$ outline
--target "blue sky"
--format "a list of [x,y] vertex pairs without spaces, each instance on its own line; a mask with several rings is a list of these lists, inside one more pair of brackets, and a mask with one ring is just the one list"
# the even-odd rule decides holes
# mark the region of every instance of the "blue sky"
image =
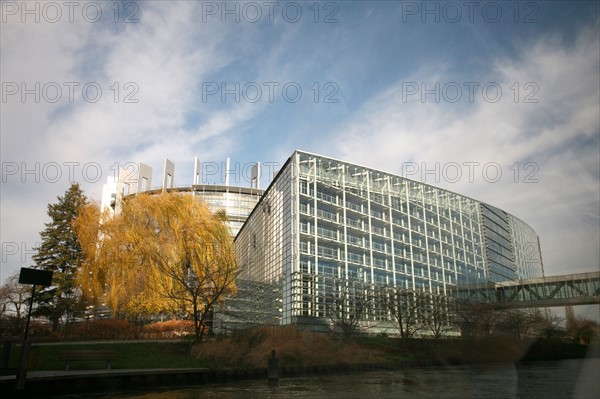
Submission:
[[548,275],[599,270],[599,200],[600,74],[599,3],[595,1],[501,2],[403,2],[399,1],[251,2],[148,1],[144,2],[76,2],[71,10],[64,3],[22,2],[2,1],[1,50],[2,260],[0,280],[30,263],[30,255],[47,220],[46,206],[66,191],[72,179],[81,183],[87,195],[99,201],[103,182],[115,173],[116,166],[141,161],[154,167],[154,186],[159,184],[165,156],[176,163],[175,184],[185,186],[192,182],[194,156],[220,165],[227,157],[242,166],[254,161],[282,164],[296,148],[400,174],[455,191],[502,208],[529,223],[540,235],[544,265]]

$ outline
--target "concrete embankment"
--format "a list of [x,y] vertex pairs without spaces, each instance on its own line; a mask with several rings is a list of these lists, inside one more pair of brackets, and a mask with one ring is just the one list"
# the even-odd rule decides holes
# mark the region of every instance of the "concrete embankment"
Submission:
[[[47,398],[54,395],[121,392],[131,390],[174,386],[199,385],[210,383],[224,383],[247,379],[267,379],[267,368],[241,369],[225,369],[190,368],[186,369],[153,369],[131,370],[126,369],[108,370],[62,371],[36,371],[28,373],[24,390],[15,390],[16,382],[15,376],[0,376],[0,390],[3,398]],[[378,364],[355,364],[351,365],[333,365],[297,367],[280,367],[279,372],[280,377],[294,377],[313,374],[314,375],[347,372],[368,371],[388,368],[384,365]]]

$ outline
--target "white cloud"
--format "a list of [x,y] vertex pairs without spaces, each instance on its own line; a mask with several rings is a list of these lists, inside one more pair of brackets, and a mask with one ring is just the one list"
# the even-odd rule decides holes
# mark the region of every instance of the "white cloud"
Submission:
[[[129,24],[93,23],[77,20],[73,23],[63,20],[56,24],[42,23],[22,23],[18,17],[2,24],[2,81],[29,84],[56,82],[63,90],[61,101],[50,103],[43,97],[38,104],[31,95],[23,103],[19,96],[13,96],[2,103],[2,162],[19,167],[17,174],[3,176],[2,195],[2,243],[36,243],[45,220],[46,203],[56,203],[56,196],[63,194],[70,184],[64,162],[78,162],[73,179],[80,182],[88,195],[99,199],[102,182],[115,173],[114,165],[132,161],[141,161],[151,164],[159,175],[164,157],[193,159],[193,155],[208,156],[218,151],[198,150],[204,140],[211,139],[226,146],[231,144],[226,136],[230,130],[250,117],[255,110],[241,105],[232,106],[229,111],[206,117],[198,105],[197,91],[207,74],[224,66],[237,56],[227,41],[230,24],[198,24],[198,8],[194,2],[144,3],[137,23]],[[81,166],[92,163],[102,166],[102,179],[96,182],[82,176]],[[82,86],[91,83],[102,89],[102,96],[96,103],[82,99]],[[50,181],[44,177],[44,167],[52,162],[61,166],[62,178]],[[2,262],[2,280],[10,269],[23,265],[14,257]],[[192,112],[206,119],[199,119],[200,127],[186,125],[186,119]],[[65,82],[77,82],[71,103]],[[38,170],[23,177],[20,172],[23,168]],[[125,103],[127,94],[137,103]],[[119,99],[114,98],[118,86]]]
[[[427,82],[427,87],[432,89],[434,82],[447,83],[441,75],[424,69],[390,86],[388,90],[367,102],[354,118],[340,127],[329,146],[338,149],[334,156],[400,174],[406,162],[416,162],[422,172],[424,164],[430,171],[440,162],[439,183],[435,181],[436,172],[428,174],[426,181],[495,205],[523,219],[539,233],[547,274],[597,270],[600,259],[598,251],[599,225],[598,137],[600,133],[600,124],[598,112],[599,62],[598,25],[580,32],[574,46],[568,47],[555,38],[541,40],[528,48],[524,48],[517,60],[499,59],[480,85],[496,81],[504,91],[499,102],[487,102],[476,94],[474,103],[464,108],[467,91],[463,92],[463,103],[435,102],[433,95],[428,95],[422,103],[419,95],[402,98],[403,82]],[[460,164],[463,176],[456,184],[444,179],[443,167],[451,162]],[[483,165],[495,161],[504,174],[498,183],[492,184],[494,169],[490,169],[488,179],[481,173]],[[479,162],[473,182],[469,182],[466,162]],[[527,94],[538,103],[523,103]],[[521,90],[515,103],[515,81]],[[525,184],[524,180],[527,176],[540,182]],[[409,177],[421,179],[421,173]]]
[[[17,95],[1,105],[1,160],[30,168],[49,163],[80,162],[74,175],[91,197],[99,198],[101,185],[118,164],[138,160],[153,166],[156,186],[165,156],[177,163],[175,184],[191,181],[193,155],[203,160],[221,160],[243,147],[246,152],[265,154],[272,161],[283,163],[293,150],[289,145],[300,142],[328,149],[319,152],[397,173],[402,171],[402,162],[499,162],[505,175],[497,185],[483,181],[480,170],[474,182],[440,183],[443,187],[492,203],[525,220],[540,233],[547,269],[561,271],[567,266],[587,268],[598,265],[598,26],[583,32],[568,47],[560,37],[550,36],[524,49],[517,59],[497,59],[482,83],[496,81],[504,88],[501,102],[488,104],[478,96],[474,105],[402,101],[401,82],[393,82],[387,91],[367,100],[362,108],[345,110],[343,115],[354,114],[329,138],[326,129],[316,129],[319,119],[306,108],[278,103],[203,103],[199,94],[202,82],[209,78],[254,79],[258,82],[323,79],[342,82],[339,108],[363,101],[351,74],[346,76],[346,63],[357,64],[357,74],[365,73],[364,54],[349,57],[364,34],[379,43],[379,31],[361,32],[361,25],[348,27],[352,14],[340,14],[341,25],[314,25],[308,15],[305,24],[291,24],[279,19],[272,25],[219,23],[201,23],[199,2],[142,2],[138,24],[111,24],[112,11],[106,10],[107,22],[93,24],[78,19],[73,23],[21,23],[18,17],[2,24],[2,82],[80,82],[74,103],[69,103],[65,92],[60,103],[21,101]],[[46,207],[68,188],[67,167],[63,167],[64,177],[53,183],[29,174],[23,184],[21,174],[6,176],[2,186],[2,242],[35,244],[46,220]],[[452,61],[445,59],[446,65],[430,64],[401,81],[443,82]],[[509,87],[518,81],[521,101],[528,92],[524,85],[531,81],[539,85],[538,104],[514,103]],[[526,173],[525,162],[536,162],[538,184],[513,183],[511,165],[519,161],[521,182]],[[81,85],[95,81],[102,89],[102,99],[94,104],[81,99]],[[90,161],[102,165],[102,181],[94,183],[82,176],[81,167]],[[2,264],[0,279],[21,264],[12,258]],[[255,135],[247,130],[252,126],[277,126],[275,131]],[[138,103],[124,103],[124,96],[137,89]],[[383,32],[400,32],[400,26],[382,26]],[[119,101],[114,102],[115,81],[119,86]],[[375,57],[365,65],[377,65]],[[129,81],[138,86],[124,87]]]

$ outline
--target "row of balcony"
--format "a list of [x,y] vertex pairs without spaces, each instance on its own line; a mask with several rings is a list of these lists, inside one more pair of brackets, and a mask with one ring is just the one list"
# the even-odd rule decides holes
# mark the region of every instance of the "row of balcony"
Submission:
[[[399,263],[409,264],[411,261],[425,264],[429,263],[431,267],[442,267],[448,270],[456,270],[455,261],[459,265],[463,263],[468,265],[483,264],[483,259],[471,256],[466,259],[462,256],[453,257],[449,255],[445,261],[436,254],[430,255],[429,258],[423,253],[410,253],[406,251],[401,252],[399,251],[394,254]],[[344,252],[342,249],[323,246],[317,246],[316,255],[322,258],[338,261],[344,261]],[[347,255],[348,262],[363,265],[370,263],[370,253],[356,253],[348,250]],[[385,258],[373,257],[373,266],[388,269],[391,267],[391,254],[382,253]],[[310,249],[306,243],[301,243],[300,250],[300,254],[311,256],[315,255],[315,251]]]
[[[431,239],[427,246],[423,239],[413,237],[410,241],[404,236],[398,236],[396,241],[397,245],[394,245],[394,252],[397,256],[402,249],[411,246],[412,252],[419,251],[440,254],[450,257],[462,258],[465,251],[467,257],[482,256],[482,251],[480,247],[467,240],[453,243],[447,242],[441,242]],[[345,235],[337,230],[331,230],[318,226],[317,229],[317,237],[334,241],[338,243],[344,242],[344,236],[347,244],[365,249],[369,249],[369,242],[368,237],[359,237],[349,234]],[[373,238],[371,248],[376,251],[387,254],[391,253],[392,245],[388,242],[381,242],[374,239]],[[300,224],[300,231],[305,234],[310,235],[314,235],[314,227],[309,228],[308,224]]]
[[[421,220],[426,219],[433,223],[435,218],[439,217],[447,219],[448,221],[452,220],[453,224],[460,225],[468,227],[470,219],[479,220],[479,214],[472,210],[470,211],[466,209],[462,212],[455,210],[451,211],[448,209],[429,206],[424,207],[418,204],[411,203],[409,207],[406,202],[401,201],[398,199],[392,200],[389,206],[386,201],[383,202],[371,199],[370,215],[386,221],[390,208],[403,214],[407,214]],[[356,195],[356,198],[360,203],[344,200],[338,196],[331,195],[317,190],[316,197],[317,199],[327,204],[331,204],[337,207],[345,206],[347,210],[351,210],[363,214],[369,214],[369,200]],[[314,191],[301,190],[301,194],[314,199]],[[461,214],[463,219],[461,224]],[[347,193],[347,196],[352,194]]]
[[[443,222],[437,226],[434,220],[428,221],[418,220],[416,219],[411,222],[410,229],[420,233],[427,234],[433,238],[437,238],[438,235],[445,233],[461,236],[470,235],[469,233],[473,230],[472,226],[466,224],[462,225],[455,225],[451,228],[449,222]],[[317,217],[321,220],[337,224],[344,223],[344,218],[339,214],[319,209],[317,209]],[[368,230],[369,222],[363,219],[346,217],[345,222],[349,227],[355,228],[364,231]],[[405,229],[409,229],[409,223],[407,219],[400,219],[392,217],[392,221],[393,225]],[[375,223],[371,223],[371,230],[381,235],[388,236],[389,228],[377,226]],[[300,210],[302,214],[313,217],[314,215],[305,204],[300,204]],[[479,232],[473,232],[476,238],[480,237]],[[387,218],[379,219],[382,222],[388,223]]]

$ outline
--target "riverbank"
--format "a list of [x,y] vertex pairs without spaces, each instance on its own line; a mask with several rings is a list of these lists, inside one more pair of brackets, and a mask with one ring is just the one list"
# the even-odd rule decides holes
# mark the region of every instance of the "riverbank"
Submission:
[[[279,376],[284,379],[312,375],[316,376],[350,372],[378,370],[452,369],[479,363],[508,362],[512,363],[554,359],[581,358],[585,356],[587,347],[581,345],[542,341],[516,344],[511,340],[492,340],[475,343],[464,340],[404,340],[381,337],[362,337],[344,342],[325,336],[287,330],[270,332],[262,330],[193,345],[188,341],[167,341],[141,342],[137,341],[92,343],[35,344],[25,392],[14,391],[15,377],[0,377],[1,391],[11,397],[46,397],[68,393],[115,392],[159,387],[199,385],[217,382],[226,383],[248,379],[267,379],[266,361],[272,348],[276,350],[280,365]],[[79,362],[67,372],[58,357],[61,351],[81,348],[88,350],[114,350],[118,354],[111,370],[102,369],[106,366],[96,361]],[[17,349],[12,357],[18,354]]]
[[[215,389],[230,392],[252,380],[256,380],[253,386],[263,389],[267,384],[267,368],[245,368],[189,369],[144,369],[140,370],[122,369],[110,370],[36,371],[28,373],[25,389],[21,391],[15,390],[15,377],[0,377],[0,390],[5,398],[38,398],[61,397],[65,395],[80,397],[99,394],[112,395],[116,393],[123,395],[127,392],[132,397],[147,398],[153,392],[161,398],[160,392],[167,390],[194,391],[205,396],[206,392],[214,393]],[[540,370],[546,370],[551,362],[525,362],[515,365],[505,363],[474,365],[457,365],[439,364],[435,359],[390,364],[366,364],[303,366],[285,366],[279,368],[280,383],[283,388],[290,385],[287,381],[302,378],[305,384],[312,380],[316,385],[328,380],[335,381],[345,375],[353,381],[351,374],[363,379],[368,375],[369,384],[377,384],[382,372],[392,379],[392,383],[399,386],[413,394],[414,388],[420,390],[431,383],[429,375],[439,379],[445,376],[459,377],[465,380],[456,387],[465,390],[468,384],[475,383],[472,388],[476,388],[478,379],[488,381],[489,373],[497,373],[499,378],[506,378],[508,369],[510,375],[516,376],[516,370],[536,369],[535,363],[541,365]],[[592,369],[597,371],[599,358],[596,358]],[[593,382],[597,380],[588,376],[583,381]],[[516,379],[510,381],[516,390]]]
[[[60,353],[69,350],[113,351],[118,354],[112,362],[112,369],[191,368],[265,368],[272,349],[276,351],[280,367],[345,366],[356,364],[384,364],[390,367],[404,367],[408,365],[454,365],[478,363],[511,362],[545,360],[578,359],[585,357],[588,346],[571,343],[544,340],[528,341],[516,341],[505,338],[488,339],[475,342],[463,339],[445,339],[441,340],[421,339],[402,340],[398,338],[378,337],[358,337],[344,342],[324,334],[296,330],[292,328],[264,328],[245,331],[226,338],[215,338],[197,345],[188,340],[166,341],[123,341],[48,343],[33,343],[28,367],[32,371],[56,371],[65,369],[65,363],[60,360]],[[103,361],[80,361],[73,365],[75,370],[93,370],[104,367]],[[10,354],[9,367],[17,367],[20,347],[16,344]]]
[[347,341],[341,341],[326,334],[300,330],[290,327],[264,327],[238,332],[233,336],[217,340],[209,344],[196,345],[190,350],[193,356],[218,366],[239,367],[260,367],[265,365],[272,349],[276,351],[281,366],[344,365],[362,363],[386,364],[390,367],[404,367],[408,365],[453,365],[483,363],[515,363],[520,361],[543,360],[576,359],[585,357],[587,346],[578,344],[540,340],[518,341],[508,337],[498,337],[475,341],[464,339],[405,339],[373,336],[365,337],[357,337]]

